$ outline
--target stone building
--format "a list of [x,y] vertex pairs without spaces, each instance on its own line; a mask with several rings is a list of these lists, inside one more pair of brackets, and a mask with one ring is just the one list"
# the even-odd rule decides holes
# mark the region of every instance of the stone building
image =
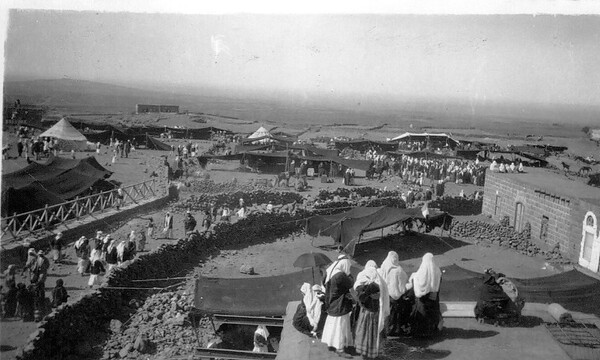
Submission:
[[600,189],[586,185],[581,179],[571,179],[560,173],[556,173],[545,169],[527,168],[525,173],[498,173],[487,170],[484,190],[483,213],[499,221],[505,216],[510,217],[510,223],[517,231],[521,231],[526,223],[531,224],[531,240],[541,248],[550,250],[558,245],[563,256],[595,272],[599,272],[600,246],[600,239],[598,222],[600,218]]
[[178,113],[179,111],[179,106],[175,105],[163,105],[143,104],[136,104],[136,114],[145,113]]

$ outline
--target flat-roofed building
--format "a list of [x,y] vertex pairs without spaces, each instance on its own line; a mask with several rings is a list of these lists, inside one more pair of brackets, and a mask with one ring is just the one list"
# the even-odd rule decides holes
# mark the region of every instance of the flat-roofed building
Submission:
[[525,173],[498,173],[487,170],[484,190],[483,213],[499,221],[505,216],[509,217],[511,225],[518,231],[522,231],[527,222],[531,227],[531,241],[540,247],[550,250],[558,244],[563,255],[573,261],[595,272],[599,272],[600,252],[600,241],[598,221],[600,220],[600,189],[585,184],[579,179],[571,179],[562,174],[545,169],[527,168]]
[[142,104],[137,104],[136,107],[136,114],[147,113],[178,113],[179,111],[179,106],[177,105],[164,105]]

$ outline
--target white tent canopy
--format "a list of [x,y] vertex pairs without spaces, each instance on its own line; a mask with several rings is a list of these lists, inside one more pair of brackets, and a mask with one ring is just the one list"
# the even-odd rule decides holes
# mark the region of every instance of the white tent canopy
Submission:
[[49,137],[56,138],[61,140],[78,141],[87,141],[86,137],[82,134],[65,119],[63,118],[57,123],[49,129],[42,133],[39,137]]
[[43,138],[47,137],[59,139],[58,146],[60,150],[68,151],[73,150],[81,151],[87,149],[88,146],[86,137],[82,134],[65,119],[64,118],[49,129],[39,135]]
[[426,133],[428,132],[420,133],[413,133],[407,132],[391,139],[386,139],[389,141],[398,141],[411,138],[420,138],[435,137],[439,137],[446,138],[457,143],[459,143],[449,135],[445,133]]
[[269,138],[273,135],[264,127],[262,126],[258,129],[252,134],[248,136],[248,139],[261,138],[255,142],[259,143],[265,143],[272,142],[272,139]]

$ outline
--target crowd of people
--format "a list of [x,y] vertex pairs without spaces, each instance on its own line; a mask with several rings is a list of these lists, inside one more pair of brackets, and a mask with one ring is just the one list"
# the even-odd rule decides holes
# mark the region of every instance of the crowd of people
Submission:
[[[304,283],[301,288],[303,298],[296,310],[292,322],[295,329],[310,337],[319,339],[328,346],[329,350],[337,352],[341,357],[350,357],[357,354],[366,359],[375,359],[381,352],[382,339],[389,337],[429,337],[438,333],[443,327],[443,320],[440,308],[440,289],[443,273],[435,262],[433,254],[429,253],[425,254],[417,271],[408,276],[400,264],[398,254],[391,250],[378,269],[374,260],[369,260],[362,271],[354,279],[351,273],[351,260],[345,255],[340,255],[337,260],[325,270],[323,283],[312,285]],[[481,288],[479,300],[475,308],[475,314],[478,321],[506,319],[518,319],[524,306],[524,302],[513,283],[503,275],[488,269]]]
[[62,279],[56,280],[56,285],[51,294],[52,296],[51,300],[46,298],[45,293],[45,287],[50,265],[50,261],[45,255],[43,250],[36,251],[32,247],[28,251],[26,265],[22,268],[21,275],[24,276],[28,271],[29,285],[22,282],[17,283],[17,266],[13,264],[9,265],[4,273],[4,283],[2,288],[6,287],[6,291],[2,290],[2,318],[20,318],[24,321],[40,321],[45,312],[51,307],[57,307],[66,302],[69,296],[66,290]]
[[501,160],[494,159],[490,165],[489,169],[493,172],[504,173],[524,173],[524,166],[522,162],[519,162],[519,165],[517,166],[514,161],[509,162]]
[[[52,291],[50,300],[46,298],[45,288],[51,261],[56,265],[65,265],[63,251],[65,247],[63,234],[59,232],[49,241],[49,249],[50,257],[46,257],[46,251],[29,248],[25,264],[21,270],[21,276],[28,278],[29,284],[16,282],[17,265],[10,264],[4,274],[4,283],[2,291],[3,301],[2,318],[20,318],[24,321],[38,321],[53,307],[57,307],[66,302],[69,296],[61,278],[56,281],[56,286]],[[144,251],[147,235],[145,231],[132,231],[125,239],[118,241],[111,235],[98,231],[94,237],[88,238],[84,236],[80,237],[73,245],[77,259],[77,271],[82,277],[89,276],[87,284],[89,288],[100,285],[104,276],[113,269],[133,259],[138,252]]]
[[331,351],[336,351],[340,356],[349,357],[355,352],[366,358],[376,358],[380,352],[382,339],[387,336],[429,336],[438,332],[442,327],[442,319],[439,303],[439,292],[442,276],[440,268],[436,265],[432,253],[424,254],[420,268],[409,277],[400,265],[397,253],[391,250],[379,269],[373,260],[368,261],[363,269],[354,279],[351,273],[351,261],[343,254],[326,269],[323,284],[310,285],[306,282],[302,287],[303,299],[294,315],[293,324],[297,330],[309,336],[318,338],[327,345]]

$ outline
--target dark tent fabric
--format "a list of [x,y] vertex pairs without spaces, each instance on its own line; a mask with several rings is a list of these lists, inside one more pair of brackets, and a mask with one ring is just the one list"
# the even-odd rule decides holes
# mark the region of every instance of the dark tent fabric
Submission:
[[348,148],[362,152],[366,152],[367,150],[374,149],[378,151],[392,151],[398,148],[398,143],[393,143],[382,141],[376,141],[364,139],[356,139],[354,140],[343,141],[339,140],[335,141],[335,145],[336,149],[342,150]]
[[35,182],[21,189],[9,188],[2,192],[2,216],[10,216],[16,214],[24,213],[33,210],[42,208],[47,205],[50,206],[62,203],[64,200],[53,193],[50,192],[45,189],[38,183]]
[[[550,276],[528,279],[511,279],[517,287],[520,295],[528,302],[547,303],[559,303],[568,310],[594,314],[600,316],[600,308],[597,303],[597,299],[600,298],[600,281],[588,276],[577,270],[571,270],[566,272]],[[483,280],[483,274],[468,270],[454,265],[441,268],[444,272],[440,295],[441,301],[477,301]]]
[[171,146],[164,143],[150,136],[147,135],[145,136],[146,140],[145,144],[146,148],[156,150],[169,151],[171,150]]
[[[103,179],[111,176],[112,172],[101,166],[93,156],[78,160],[56,157],[51,157],[44,165],[35,162],[20,170],[2,176],[2,216],[10,214],[35,210],[48,205],[52,205],[69,200],[88,191],[91,187],[105,190],[115,187]],[[34,199],[29,201],[24,199]]]
[[108,178],[112,173],[97,162],[94,156],[76,160],[58,157],[52,157],[47,160],[46,164],[42,164],[34,162],[24,168],[2,176],[2,188],[22,188],[36,181],[43,182],[54,178],[68,171],[74,171],[98,178]]
[[196,282],[195,297],[194,304],[197,309],[209,313],[220,313],[236,315],[244,315],[281,316],[285,314],[287,302],[303,298],[300,288],[304,282],[313,283],[313,274],[312,269],[306,269],[301,271],[288,274],[270,277],[262,277],[227,279],[200,277]]
[[[195,308],[206,313],[214,313],[255,316],[283,316],[288,302],[303,299],[299,289],[304,282],[313,283],[311,268],[294,273],[271,277],[262,277],[227,279],[201,277],[196,281],[195,296]],[[600,296],[600,282],[576,270],[572,270],[557,275],[528,279],[511,279],[517,287],[521,296],[528,302],[547,303],[559,303],[568,310],[594,314],[600,317],[600,309],[596,301]],[[477,301],[483,281],[483,274],[471,271],[454,264],[443,268],[443,279],[440,291],[440,301]],[[353,265],[352,272],[355,276],[361,269]]]
[[437,213],[430,209],[430,216],[425,219],[420,208],[403,209],[381,206],[383,207],[357,207],[344,213],[326,216],[317,215],[308,219],[306,229],[307,233],[313,236],[322,235],[331,236],[335,241],[345,247],[351,241],[359,237],[363,232],[377,230],[410,219],[417,219],[423,221],[427,224],[439,226],[449,226],[451,222],[452,217],[446,213],[442,212]]
[[[301,287],[304,282],[312,284],[318,279],[317,274],[313,282],[313,269],[304,269],[304,270],[282,275],[267,277],[235,278],[216,278],[200,277],[196,282],[195,290],[194,307],[199,311],[210,314],[221,314],[255,316],[284,316],[288,302],[302,299]],[[354,278],[362,268],[354,265],[350,268]]]

